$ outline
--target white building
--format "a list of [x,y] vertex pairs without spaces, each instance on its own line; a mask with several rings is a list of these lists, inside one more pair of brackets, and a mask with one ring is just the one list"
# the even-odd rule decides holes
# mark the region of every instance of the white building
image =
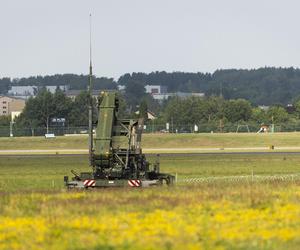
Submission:
[[16,96],[34,96],[36,91],[37,91],[37,86],[11,86],[11,88],[8,92],[9,95]]
[[262,110],[267,111],[269,108],[269,106],[263,105],[259,106],[258,107]]
[[69,86],[67,85],[59,85],[57,86],[46,86],[46,89],[52,93],[53,94],[54,94],[57,88],[58,88],[64,92],[66,92],[69,88]]
[[118,90],[121,92],[125,92],[125,85],[117,85]]
[[[167,88],[166,86],[156,85],[145,85],[145,92],[151,94],[151,95],[158,94],[162,94],[167,92]],[[117,87],[120,92],[125,92],[126,88],[126,86],[124,85],[118,85]]]
[[157,100],[161,101],[166,100],[171,97],[187,98],[192,96],[199,97],[203,97],[206,95],[203,93],[195,93],[191,92],[193,93],[179,92],[175,92],[177,93],[172,93],[156,94],[152,94],[152,97]]
[[[8,92],[8,95],[25,99],[27,99],[32,96],[35,96],[40,88],[42,88],[41,86],[37,86],[33,85],[31,86],[11,86],[11,88]],[[58,88],[65,92],[66,91],[67,91],[69,87],[66,85],[60,85],[56,86],[45,86],[46,89],[52,93],[55,93],[56,89]]]
[[[145,87],[146,93],[151,94],[154,99],[160,101],[166,100],[171,97],[175,97],[176,96],[180,98],[187,98],[193,96],[199,97],[203,97],[206,95],[203,93],[193,93],[181,92],[171,93],[167,93],[167,88],[166,86],[158,85],[146,85]],[[125,86],[123,85],[118,85],[118,90],[122,92],[126,91],[125,90]]]
[[167,88],[166,86],[158,85],[147,85],[145,86],[146,92],[147,93],[148,93],[152,95],[159,94],[163,94],[167,92]]

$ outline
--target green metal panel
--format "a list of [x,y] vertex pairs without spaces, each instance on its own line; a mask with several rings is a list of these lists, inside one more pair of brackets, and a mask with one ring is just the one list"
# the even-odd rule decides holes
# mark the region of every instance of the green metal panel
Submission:
[[113,136],[112,139],[112,146],[114,149],[121,148],[128,148],[128,138],[125,136]]
[[115,114],[115,105],[116,93],[114,92],[102,92],[101,95],[102,100],[100,104],[99,111],[98,125],[96,129],[96,136],[94,142],[94,154],[99,156],[108,155],[111,153],[112,139],[112,130],[114,122]]

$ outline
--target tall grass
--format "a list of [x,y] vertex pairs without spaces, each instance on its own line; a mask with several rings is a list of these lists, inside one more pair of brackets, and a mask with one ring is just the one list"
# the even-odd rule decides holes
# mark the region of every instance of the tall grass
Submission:
[[[63,177],[72,169],[87,171],[87,157],[80,156],[68,157],[53,156],[45,158],[41,157],[28,158],[0,157],[0,249],[162,249],[298,249],[300,241],[300,181],[296,179],[267,179],[263,181],[250,180],[244,181],[225,181],[221,179],[214,181],[178,184],[173,187],[157,187],[145,189],[132,188],[118,189],[103,189],[83,191],[67,191],[63,186]],[[209,178],[207,177],[236,176],[254,173],[259,176],[268,176],[276,174],[297,174],[300,166],[300,155],[252,156],[234,155],[214,156],[207,155],[194,157],[167,157],[161,159],[161,169],[165,172],[177,173],[180,181],[194,177]]]

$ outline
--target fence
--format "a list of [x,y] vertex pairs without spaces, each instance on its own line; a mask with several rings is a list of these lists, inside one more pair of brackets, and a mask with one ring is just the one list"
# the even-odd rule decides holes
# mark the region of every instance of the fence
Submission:
[[[14,126],[11,129],[8,125],[4,127],[0,127],[0,137],[5,137],[10,136],[10,132],[14,136],[43,136],[47,133],[47,129],[42,127],[34,128],[22,128]],[[49,129],[49,133],[53,133],[58,136],[60,135],[71,134],[87,134],[88,132],[88,127],[50,127]]]
[[[196,133],[194,132],[203,133],[219,133],[246,132],[250,132],[255,133],[259,131],[261,127],[261,123],[229,123],[221,124],[221,127],[219,122],[202,123],[190,124],[175,124],[169,123],[168,130],[165,124],[156,124],[151,122],[146,124],[145,131],[147,133],[163,132],[176,133]],[[289,132],[300,131],[300,121],[298,122],[290,123],[274,124],[274,132]],[[269,132],[273,131],[272,130],[272,126],[270,124],[269,128]],[[195,131],[195,124],[197,127],[198,131]]]
[[[213,133],[246,132],[250,132],[255,133],[259,131],[261,124],[253,123],[241,123],[243,124],[235,123],[227,123],[221,126],[218,122],[203,123],[191,124],[169,124],[168,129],[167,130],[166,124],[157,124],[151,120],[150,122],[146,123],[144,129],[144,133]],[[4,126],[0,127],[0,137],[6,137],[10,136],[11,131],[14,136],[42,136],[47,133],[47,129],[44,127],[31,128],[27,127],[19,127],[14,124],[11,128],[8,126]],[[49,127],[49,133],[54,133],[55,135],[76,134],[88,134],[88,126],[72,127],[57,127]],[[274,124],[274,132],[289,132],[300,131],[300,121],[295,123]],[[195,132],[195,124],[199,130]]]

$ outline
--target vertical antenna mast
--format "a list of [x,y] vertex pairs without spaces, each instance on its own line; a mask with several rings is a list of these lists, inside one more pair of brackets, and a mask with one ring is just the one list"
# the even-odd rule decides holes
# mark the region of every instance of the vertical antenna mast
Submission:
[[93,164],[92,154],[93,152],[93,125],[92,120],[93,116],[92,101],[92,75],[93,77],[92,68],[92,17],[90,13],[89,19],[89,23],[90,35],[89,39],[90,39],[90,45],[89,51],[90,55],[89,56],[90,58],[89,75],[88,96],[89,94],[88,107],[88,112],[89,138],[89,162],[91,167]]

